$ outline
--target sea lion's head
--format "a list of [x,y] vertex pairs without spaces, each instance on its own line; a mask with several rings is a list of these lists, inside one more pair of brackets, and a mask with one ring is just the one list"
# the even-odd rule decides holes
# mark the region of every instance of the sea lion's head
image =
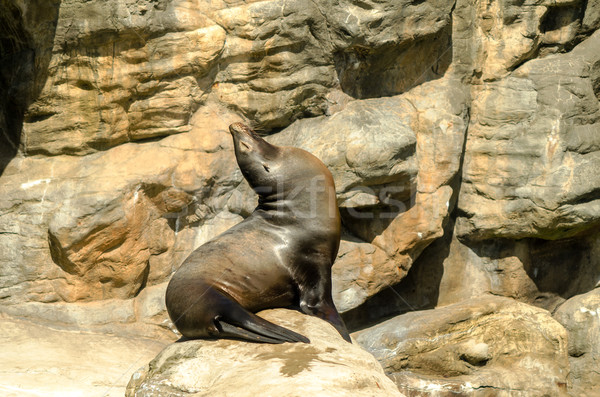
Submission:
[[247,126],[241,123],[233,123],[229,128],[233,137],[235,153],[238,164],[245,178],[257,194],[279,199],[293,195],[297,201],[305,196],[314,197],[314,193],[322,192],[330,188],[335,196],[335,189],[333,179],[328,169],[318,158],[306,151],[299,148],[273,145],[266,141]]
[[245,178],[253,189],[260,194],[262,190],[272,188],[277,184],[277,169],[279,168],[281,151],[280,148],[267,142],[249,127],[242,123],[235,123],[230,125],[229,129],[233,138],[235,154],[238,164]]
[[316,157],[303,149],[285,146],[276,146],[267,142],[259,136],[249,127],[241,123],[233,123],[229,128],[233,137],[235,153],[238,164],[245,178],[253,189],[260,197],[259,201],[264,208],[268,208],[268,204],[281,200],[292,206],[298,217],[313,218],[317,216],[322,220],[332,220],[339,223],[339,213],[337,207],[334,181],[330,172],[324,164]]

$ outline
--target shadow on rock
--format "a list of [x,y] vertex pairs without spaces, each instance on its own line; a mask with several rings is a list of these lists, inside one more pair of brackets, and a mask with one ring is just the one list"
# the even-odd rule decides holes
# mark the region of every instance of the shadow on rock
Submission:
[[[0,90],[3,94],[0,98],[0,176],[10,161],[15,157],[21,145],[21,134],[26,111],[31,103],[35,100],[40,93],[45,83],[48,71],[48,67],[51,57],[60,4],[60,0],[46,1],[30,1],[25,5],[19,6],[8,0],[3,0],[1,4],[3,9],[0,15]],[[34,30],[43,30],[44,34],[33,34]]]

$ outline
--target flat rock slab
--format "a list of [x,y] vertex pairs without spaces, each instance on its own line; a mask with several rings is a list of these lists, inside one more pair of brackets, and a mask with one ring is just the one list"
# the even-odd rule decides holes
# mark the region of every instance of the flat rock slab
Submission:
[[135,338],[57,329],[0,314],[0,395],[4,397],[26,397],[33,396],[56,397],[94,396],[111,397],[123,396],[128,379],[135,370],[156,355],[168,343],[149,339]]
[[305,335],[312,340],[310,344],[297,343],[293,344],[287,343],[276,345],[251,343],[233,340],[196,340],[174,343],[166,348],[153,360],[134,374],[127,388],[126,397],[175,396],[220,396],[327,397],[387,397],[402,396],[392,381],[386,377],[380,365],[372,355],[361,349],[358,345],[345,342],[331,325],[322,320],[293,311],[282,309],[262,311],[259,316]]

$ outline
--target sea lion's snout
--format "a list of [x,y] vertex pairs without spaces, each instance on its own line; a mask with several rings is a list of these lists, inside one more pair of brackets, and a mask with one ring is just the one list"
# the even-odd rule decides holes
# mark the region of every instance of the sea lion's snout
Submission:
[[249,133],[249,127],[244,124],[240,122],[235,122],[237,123],[234,123],[229,126],[229,130],[231,134],[242,133]]
[[245,152],[252,152],[256,150],[258,141],[250,128],[246,125],[242,123],[238,122],[230,125],[229,128],[231,134],[236,148],[236,156],[239,154],[238,151]]
[[276,146],[272,145],[261,137],[252,129],[243,123],[238,122],[230,125],[229,129],[233,138],[235,151],[239,166],[243,170],[249,167],[255,167],[265,168],[263,163],[272,160],[278,156],[279,150]]
[[235,137],[240,138],[247,137],[254,141],[263,141],[262,137],[261,137],[251,128],[247,125],[240,122],[236,122],[229,126],[230,133]]

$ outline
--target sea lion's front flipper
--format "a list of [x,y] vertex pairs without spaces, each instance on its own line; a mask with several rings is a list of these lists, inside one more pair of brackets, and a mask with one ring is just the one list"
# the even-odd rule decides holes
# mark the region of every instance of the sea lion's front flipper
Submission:
[[235,310],[229,310],[226,316],[222,316],[215,320],[217,327],[223,336],[230,336],[258,342],[272,343],[297,342],[310,343],[310,340],[302,335],[290,330],[272,323],[250,312],[240,306]]
[[340,315],[337,311],[333,305],[331,311],[324,313],[323,317],[321,317],[333,325],[337,329],[340,334],[347,342],[352,343],[352,341],[348,331]]
[[[329,323],[333,325],[340,334],[347,342],[352,343],[352,340],[341,316],[337,310],[332,300],[328,299],[319,300],[308,298],[301,299],[300,309],[307,314],[315,316],[329,322]],[[312,304],[306,303],[308,302],[312,302]]]

